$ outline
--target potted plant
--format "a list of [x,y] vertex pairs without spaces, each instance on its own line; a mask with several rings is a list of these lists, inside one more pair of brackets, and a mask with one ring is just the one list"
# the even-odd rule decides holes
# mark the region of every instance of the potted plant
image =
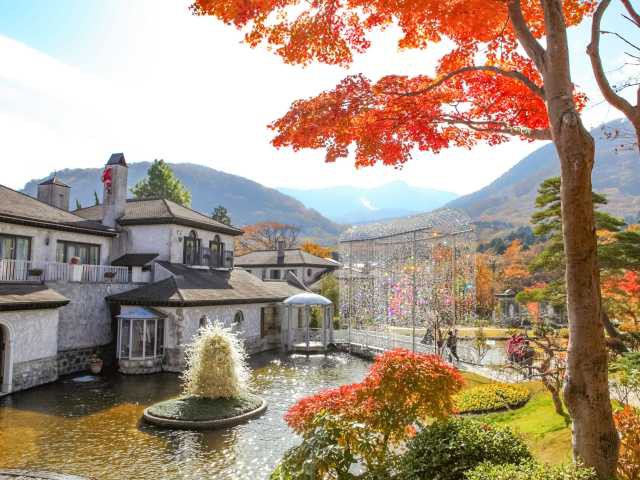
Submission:
[[89,362],[89,367],[92,374],[96,375],[101,373],[103,366],[103,360],[95,353],[94,353],[89,357],[88,364]]
[[70,269],[70,280],[76,282],[80,282],[82,279],[82,266],[80,263],[80,257],[74,256],[69,259]]

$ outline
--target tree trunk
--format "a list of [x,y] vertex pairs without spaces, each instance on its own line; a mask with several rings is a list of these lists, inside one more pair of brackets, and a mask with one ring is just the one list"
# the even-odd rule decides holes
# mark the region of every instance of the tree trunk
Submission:
[[560,0],[542,0],[545,17],[547,48],[543,74],[546,100],[553,140],[560,158],[561,170],[561,199],[563,231],[566,265],[567,309],[569,320],[569,345],[564,390],[564,398],[573,421],[572,437],[574,457],[595,469],[601,479],[614,478],[617,464],[618,438],[613,420],[608,381],[608,357],[601,313],[601,304],[591,177],[594,161],[594,139],[584,127],[575,108],[570,70],[566,26]]

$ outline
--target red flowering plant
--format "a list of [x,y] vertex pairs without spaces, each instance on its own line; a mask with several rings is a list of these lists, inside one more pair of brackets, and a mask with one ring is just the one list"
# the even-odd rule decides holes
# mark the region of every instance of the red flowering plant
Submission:
[[[362,382],[325,391],[301,400],[286,413],[285,419],[292,429],[303,436],[303,444],[289,451],[273,475],[273,479],[287,479],[304,478],[312,471],[316,478],[335,478],[339,474],[345,476],[345,459],[361,465],[369,475],[384,475],[393,465],[394,453],[414,434],[416,425],[429,418],[443,419],[455,410],[453,395],[461,390],[464,381],[459,372],[436,355],[427,355],[399,349],[381,354],[375,361],[368,374]],[[328,457],[335,463],[334,468],[327,464]],[[303,476],[297,477],[295,472],[304,472]],[[311,451],[310,445],[316,445],[315,451]]]

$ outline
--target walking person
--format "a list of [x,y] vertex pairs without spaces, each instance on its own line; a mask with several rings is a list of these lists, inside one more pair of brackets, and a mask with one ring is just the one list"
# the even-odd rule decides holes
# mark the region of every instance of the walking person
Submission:
[[446,344],[449,351],[449,361],[452,362],[454,357],[457,363],[459,359],[457,352],[457,332],[455,331],[449,330],[447,335]]

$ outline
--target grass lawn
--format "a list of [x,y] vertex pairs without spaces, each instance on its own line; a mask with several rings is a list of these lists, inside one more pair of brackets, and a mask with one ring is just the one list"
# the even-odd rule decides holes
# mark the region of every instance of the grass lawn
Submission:
[[[489,339],[507,339],[510,335],[510,330],[505,328],[493,327],[484,327],[483,330],[485,336]],[[465,327],[457,326],[456,328],[459,338],[474,338],[476,335],[477,327]],[[401,335],[406,335],[410,336],[412,333],[412,329],[407,327],[389,327],[389,329],[395,331],[396,334]],[[427,329],[418,327],[416,330],[416,337],[422,337]],[[443,333],[446,333],[446,328]]]
[[[478,417],[490,423],[509,426],[523,437],[537,460],[546,463],[566,463],[571,461],[571,431],[570,426],[566,426],[563,418],[555,413],[551,397],[540,382],[528,382],[523,384],[532,391],[532,397],[524,407],[514,410],[483,415]],[[463,376],[467,379],[467,388],[480,384],[493,381],[473,373],[463,372]]]

